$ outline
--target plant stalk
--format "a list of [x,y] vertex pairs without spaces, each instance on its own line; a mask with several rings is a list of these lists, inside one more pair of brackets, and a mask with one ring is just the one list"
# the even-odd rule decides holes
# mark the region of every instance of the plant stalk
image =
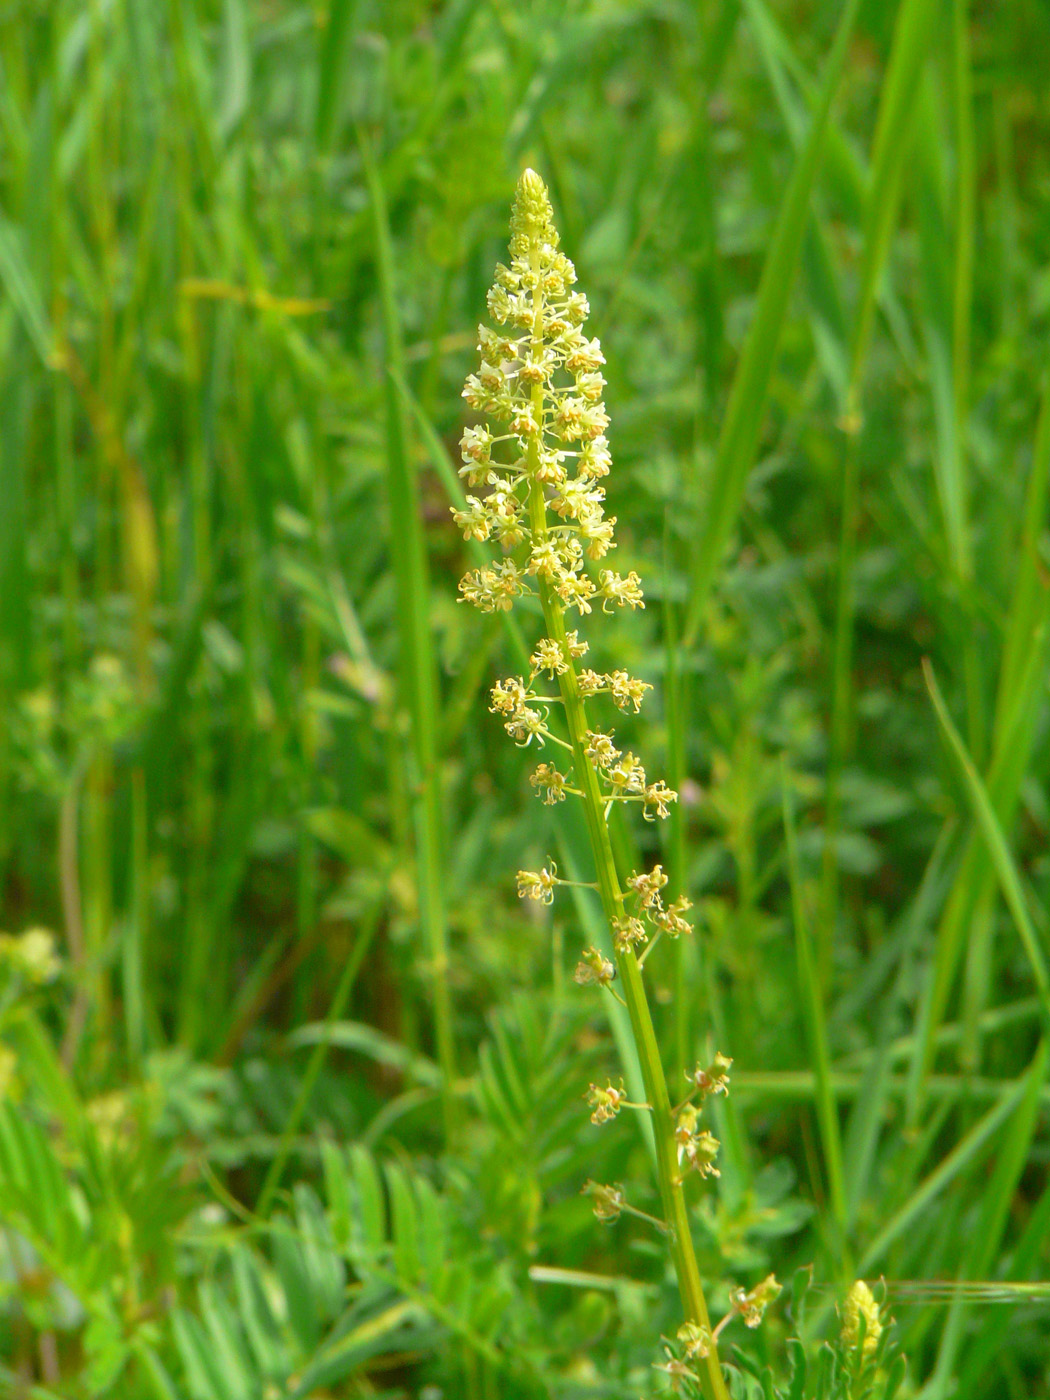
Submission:
[[[665,1219],[671,1228],[671,1249],[685,1317],[711,1334],[712,1329],[692,1240],[674,1134],[674,1120],[668,1088],[639,964],[633,949],[613,952],[623,996],[629,1015],[651,1113],[659,1187]],[[574,662],[568,647],[563,608],[546,579],[538,578],[538,588],[548,637],[556,642],[568,667],[558,678],[571,743],[576,782],[580,790],[596,870],[599,895],[611,935],[614,920],[624,916],[624,903],[595,767],[586,754],[588,725]],[[538,436],[530,440],[527,451],[530,526],[534,546],[549,539],[543,483],[538,480],[540,445]],[[730,1400],[713,1340],[699,1374],[705,1400]],[[539,355],[543,346],[542,298],[538,275],[534,298],[533,347]],[[543,384],[532,387],[532,403],[537,422],[543,425]],[[534,270],[539,273],[538,248],[532,254]]]

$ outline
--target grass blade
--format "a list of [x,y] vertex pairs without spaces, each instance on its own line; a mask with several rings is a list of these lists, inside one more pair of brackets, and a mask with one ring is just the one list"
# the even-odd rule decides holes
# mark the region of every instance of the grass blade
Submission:
[[749,472],[753,464],[779,342],[810,213],[812,193],[823,155],[832,102],[840,81],[857,12],[857,0],[848,0],[838,26],[804,147],[798,157],[779,212],[761,277],[756,308],[735,375],[716,452],[700,537],[697,542],[683,636],[685,646],[695,643],[708,593],[737,520]]
[[962,741],[948,710],[929,662],[925,661],[922,668],[937,717],[956,763],[1001,886],[1002,892],[1029,961],[1048,1026],[1050,1026],[1050,971],[1027,907],[1020,877],[988,792]]
[[1007,1093],[974,1127],[943,1160],[881,1230],[862,1256],[859,1268],[866,1275],[884,1259],[889,1249],[926,1210],[939,1194],[973,1162],[978,1159],[985,1146],[994,1141],[1001,1126],[1009,1118],[1028,1087],[1024,1079],[1015,1082]]
[[833,1216],[841,1237],[845,1230],[847,1213],[843,1173],[841,1135],[837,1106],[832,1085],[825,1013],[814,953],[803,903],[794,820],[786,773],[782,768],[781,796],[798,966],[799,989],[816,1088],[816,1105],[822,1140]]

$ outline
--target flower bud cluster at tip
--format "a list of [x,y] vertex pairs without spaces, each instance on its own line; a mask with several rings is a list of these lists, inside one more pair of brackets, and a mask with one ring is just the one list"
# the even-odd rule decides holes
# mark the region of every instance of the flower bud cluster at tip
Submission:
[[[841,1335],[843,1343],[851,1350],[861,1349],[865,1360],[876,1352],[883,1329],[883,1323],[878,1302],[867,1283],[858,1279],[850,1288],[843,1306]],[[860,1337],[863,1319],[863,1343]]]

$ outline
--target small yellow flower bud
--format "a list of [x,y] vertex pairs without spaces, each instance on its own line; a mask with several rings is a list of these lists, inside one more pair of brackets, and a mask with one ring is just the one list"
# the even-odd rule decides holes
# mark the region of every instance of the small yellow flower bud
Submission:
[[518,179],[511,215],[512,246],[512,252],[517,253],[515,239],[540,240],[556,247],[557,237],[553,224],[553,213],[547,189],[541,177],[532,168],[527,168]]
[[865,1327],[863,1345],[863,1355],[866,1359],[875,1352],[883,1329],[883,1325],[878,1304],[869,1286],[862,1280],[857,1280],[851,1287],[846,1297],[843,1308],[841,1337],[844,1344],[854,1351],[860,1344],[860,1321],[863,1316]]

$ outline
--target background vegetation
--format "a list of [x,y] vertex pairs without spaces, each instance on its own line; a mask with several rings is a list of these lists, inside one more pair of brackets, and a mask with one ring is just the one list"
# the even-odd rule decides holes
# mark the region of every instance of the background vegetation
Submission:
[[[867,0],[845,14],[832,0],[449,0],[2,0],[0,26],[0,925],[0,1390],[18,1397],[635,1397],[659,1390],[660,1337],[678,1324],[663,1251],[640,1222],[601,1228],[578,1192],[584,1180],[648,1181],[641,1136],[588,1125],[582,1092],[616,1061],[604,1008],[566,977],[596,911],[518,907],[513,873],[552,854],[571,868],[581,837],[528,794],[524,762],[486,712],[486,688],[511,656],[501,629],[454,603],[467,552],[448,515],[466,372],[517,173],[528,162],[545,174],[607,357],[620,563],[644,574],[649,610],[603,631],[608,656],[658,687],[632,734],[684,795],[669,832],[623,828],[620,842],[678,870],[702,917],[694,946],[653,955],[670,1067],[717,1047],[735,1058],[719,1182],[696,1193],[695,1231],[718,1312],[728,1285],[814,1265],[813,1337],[831,1333],[844,1284],[884,1274],[910,1364],[909,1396],[1010,1400],[1050,1389],[1048,1302],[1038,1289],[916,1290],[922,1280],[1036,1283],[1050,1264],[1046,1039],[1050,907],[1046,505],[1050,421],[1040,407],[1050,311],[1049,11],[1035,0]],[[755,1360],[778,1359],[792,1322],[782,1303],[757,1335],[736,1338]]]

